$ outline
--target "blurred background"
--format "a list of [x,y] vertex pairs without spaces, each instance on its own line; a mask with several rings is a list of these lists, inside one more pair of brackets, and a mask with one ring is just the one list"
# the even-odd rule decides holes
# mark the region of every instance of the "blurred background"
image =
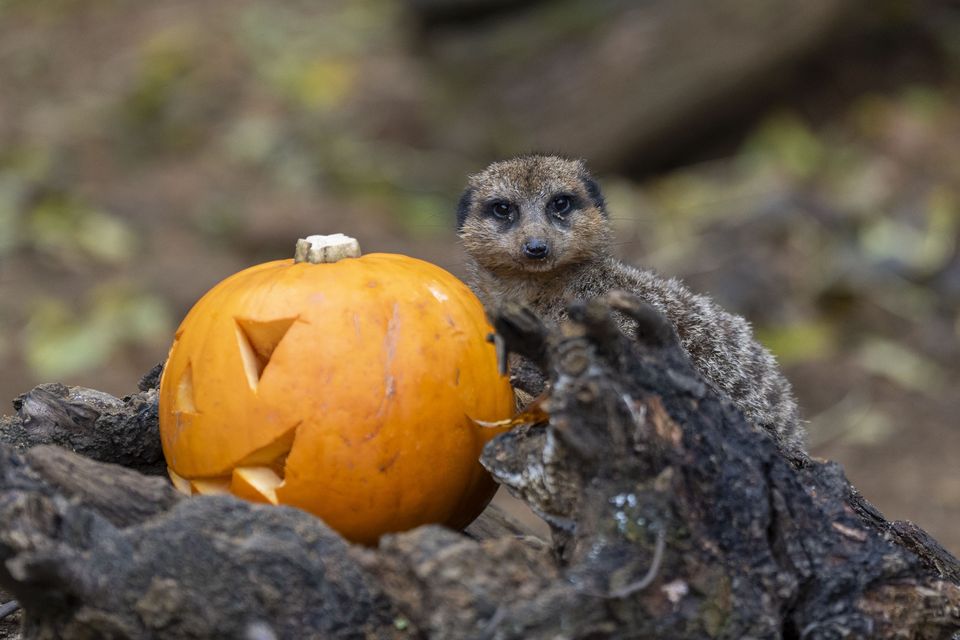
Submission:
[[207,288],[246,265],[290,256],[295,238],[311,233],[350,232],[367,251],[405,252],[463,274],[452,214],[466,175],[503,156],[530,150],[557,151],[586,158],[606,189],[622,258],[677,276],[750,319],[796,386],[816,455],[841,461],[854,484],[890,518],[912,519],[960,554],[960,3],[940,0],[712,0],[287,0],[0,0],[0,397],[5,403],[42,381],[64,381],[124,395],[165,353],[178,321]]

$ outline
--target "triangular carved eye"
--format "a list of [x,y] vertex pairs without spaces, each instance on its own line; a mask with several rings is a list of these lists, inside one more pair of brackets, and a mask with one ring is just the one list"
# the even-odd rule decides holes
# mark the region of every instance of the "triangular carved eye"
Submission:
[[194,397],[194,389],[192,371],[192,363],[188,363],[178,383],[175,404],[175,412],[188,413],[192,414],[197,413]]
[[247,319],[235,318],[237,329],[238,344],[246,375],[251,389],[257,390],[260,378],[269,363],[275,349],[297,318],[293,317],[269,321],[260,321]]

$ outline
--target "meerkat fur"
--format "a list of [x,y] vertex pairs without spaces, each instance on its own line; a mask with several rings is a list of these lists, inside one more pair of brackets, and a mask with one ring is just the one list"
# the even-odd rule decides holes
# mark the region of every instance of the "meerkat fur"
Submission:
[[726,394],[754,425],[770,434],[787,456],[804,459],[804,434],[791,388],[772,355],[756,341],[746,320],[722,309],[709,298],[692,292],[680,280],[663,278],[652,272],[622,263],[612,256],[612,233],[602,192],[582,161],[547,155],[526,155],[494,163],[470,179],[457,208],[457,231],[467,256],[468,283],[488,309],[509,298],[529,305],[549,323],[558,324],[564,320],[569,301],[595,298],[617,288],[632,293],[666,315],[674,325],[682,345],[701,374],[713,387]]

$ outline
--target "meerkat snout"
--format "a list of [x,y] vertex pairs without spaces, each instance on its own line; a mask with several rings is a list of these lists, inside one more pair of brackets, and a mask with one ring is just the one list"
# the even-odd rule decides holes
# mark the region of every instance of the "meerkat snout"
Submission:
[[550,248],[547,241],[539,238],[532,238],[525,240],[522,247],[523,253],[527,258],[535,260],[541,260],[547,258],[550,252]]

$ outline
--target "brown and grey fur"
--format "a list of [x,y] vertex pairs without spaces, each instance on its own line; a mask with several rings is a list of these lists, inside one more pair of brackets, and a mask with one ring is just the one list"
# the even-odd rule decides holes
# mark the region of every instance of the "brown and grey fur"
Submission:
[[[705,378],[730,397],[751,421],[772,435],[785,453],[796,458],[805,458],[803,432],[791,388],[771,354],[754,339],[749,325],[743,318],[726,312],[710,299],[692,292],[682,282],[624,264],[612,256],[611,231],[602,194],[582,161],[542,155],[529,155],[495,163],[471,178],[458,207],[458,231],[466,252],[470,285],[487,307],[509,298],[526,303],[548,321],[560,323],[569,300],[594,298],[617,288],[631,292],[665,314],[675,326],[682,345]],[[569,209],[561,215],[556,213],[558,196],[568,197]],[[530,257],[531,247],[541,254],[545,245],[547,256]],[[509,213],[501,206],[495,216],[492,207],[499,202],[507,205]]]

